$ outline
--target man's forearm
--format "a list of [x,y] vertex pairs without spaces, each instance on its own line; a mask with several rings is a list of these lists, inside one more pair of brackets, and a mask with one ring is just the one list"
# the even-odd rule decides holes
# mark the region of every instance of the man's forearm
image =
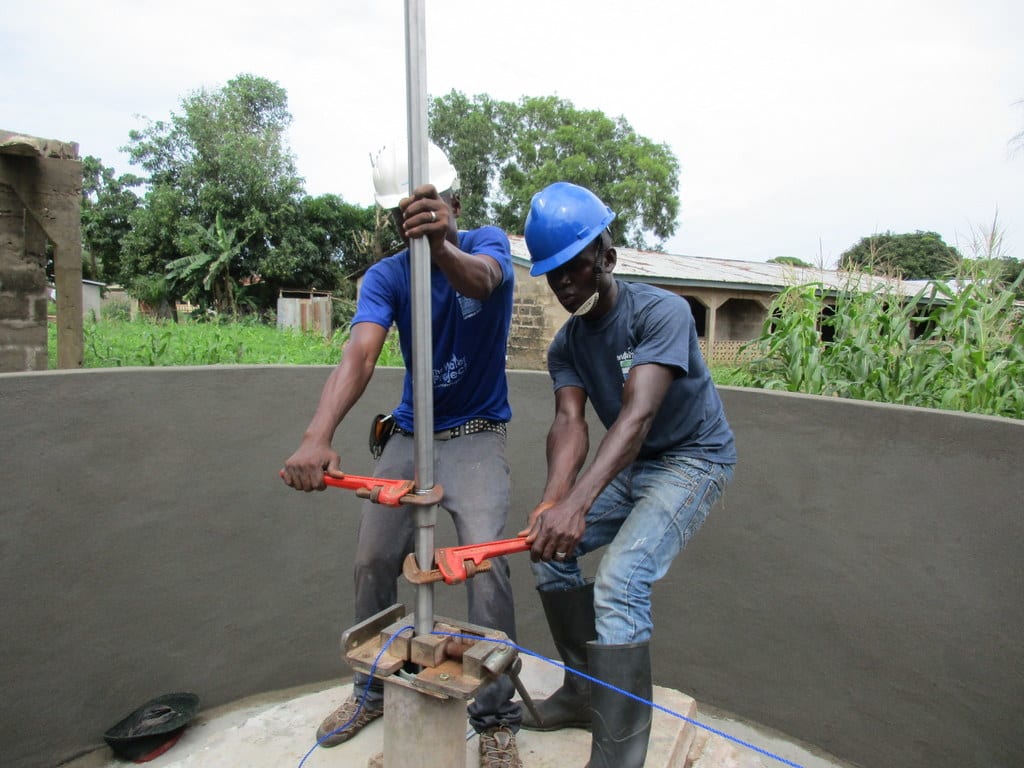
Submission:
[[358,399],[362,396],[373,372],[372,366],[367,370],[344,360],[333,371],[324,386],[314,415],[304,434],[304,439],[321,441],[330,443],[338,426]]
[[651,425],[650,419],[635,421],[620,416],[604,436],[599,445],[593,461],[574,483],[571,493],[587,510],[597,497],[618,474],[636,460]]
[[586,425],[571,427],[559,427],[557,421],[548,436],[547,443],[547,463],[548,467],[547,478],[542,500],[557,501],[563,498],[573,486],[578,474],[584,463],[589,450],[589,439]]
[[443,249],[432,255],[432,259],[456,291],[466,297],[483,301],[488,298],[501,281],[501,271],[495,259],[490,256],[469,254],[462,251],[449,241],[445,241]]

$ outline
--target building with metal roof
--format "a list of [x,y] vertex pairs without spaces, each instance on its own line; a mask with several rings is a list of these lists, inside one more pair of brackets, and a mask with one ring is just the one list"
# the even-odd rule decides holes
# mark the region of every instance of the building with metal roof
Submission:
[[[820,283],[822,292],[833,293],[855,286],[865,291],[884,290],[911,298],[919,293],[929,281],[903,281],[860,273],[768,263],[680,255],[616,246],[617,262],[614,272],[619,279],[656,285],[686,298],[691,305],[702,350],[709,361],[730,362],[737,359],[744,345],[760,335],[774,297],[788,286]],[[509,236],[517,278],[512,330],[509,342],[509,368],[544,369],[547,347],[567,316],[543,280],[529,276],[529,253],[523,236]]]

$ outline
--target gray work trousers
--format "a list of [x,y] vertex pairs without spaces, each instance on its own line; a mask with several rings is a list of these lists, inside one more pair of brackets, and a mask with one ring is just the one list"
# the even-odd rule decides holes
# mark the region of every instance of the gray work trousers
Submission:
[[[505,436],[494,432],[480,432],[451,439],[434,441],[434,481],[442,486],[444,495],[441,505],[452,517],[460,545],[501,539],[510,507],[510,472],[505,453]],[[397,580],[401,575],[403,559],[415,549],[415,510],[410,507],[393,507],[365,502],[362,511],[354,566],[356,624],[397,603]],[[503,631],[515,642],[515,615],[507,559],[493,558],[491,571],[481,573],[466,581],[469,623]],[[511,700],[515,687],[504,674],[480,690],[468,708],[471,726],[478,732],[503,724],[518,730],[521,719],[520,707]],[[375,468],[374,476],[409,479],[414,477],[414,437],[396,433],[389,440]],[[381,708],[384,686],[375,678],[367,695],[366,706]],[[354,694],[358,699],[367,689],[367,676],[359,673],[354,676]]]

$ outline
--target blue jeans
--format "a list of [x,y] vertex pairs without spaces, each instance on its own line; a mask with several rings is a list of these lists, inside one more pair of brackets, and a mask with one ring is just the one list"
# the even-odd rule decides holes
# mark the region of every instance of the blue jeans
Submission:
[[564,561],[539,562],[532,565],[539,591],[567,589],[584,585],[578,558],[604,545],[609,545],[596,573],[594,592],[597,638],[599,644],[622,644],[649,641],[652,631],[651,590],[654,583],[665,575],[673,561],[700,527],[732,478],[733,467],[687,456],[664,454],[653,459],[636,461],[621,472],[602,492],[586,515],[584,533],[571,558]]
[[[452,517],[460,545],[492,541],[502,537],[511,501],[510,470],[505,456],[506,438],[495,432],[480,432],[434,443],[434,480],[445,490],[441,505]],[[354,563],[355,599],[355,619],[357,623],[397,603],[397,579],[401,576],[404,557],[415,549],[415,522],[413,508],[383,506],[366,501],[363,506]],[[505,632],[514,643],[516,637],[514,608],[509,565],[505,557],[491,559],[492,569],[466,581],[468,622]],[[471,725],[479,732],[498,725],[507,725],[518,731],[522,716],[519,705],[511,700],[515,687],[505,674],[481,688],[468,708]],[[414,478],[414,438],[396,433],[390,438],[375,468],[375,476],[393,478]],[[383,684],[375,678],[366,697],[370,708],[382,707]],[[368,675],[355,673],[353,691],[358,699],[367,689]]]

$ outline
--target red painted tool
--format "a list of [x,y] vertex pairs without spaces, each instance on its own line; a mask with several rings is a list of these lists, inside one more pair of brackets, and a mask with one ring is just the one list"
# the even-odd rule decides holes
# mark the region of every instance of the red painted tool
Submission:
[[412,584],[419,584],[442,581],[448,584],[459,584],[479,573],[491,569],[490,558],[526,551],[531,549],[524,536],[515,538],[460,546],[439,548],[435,550],[434,560],[437,567],[426,571],[419,568],[414,554],[408,555],[403,565],[403,573]]
[[368,499],[373,502],[391,506],[399,506],[405,502],[404,497],[412,495],[414,490],[414,482],[410,480],[389,479],[336,473],[338,474],[324,473],[324,480],[327,485],[356,491],[357,496]]
[[392,506],[410,505],[417,506],[428,506],[440,503],[444,493],[442,486],[438,484],[427,490],[416,491],[414,480],[392,479],[353,475],[337,471],[324,473],[324,481],[327,485],[356,491],[356,495],[376,503]]
[[[339,471],[324,473],[324,481],[327,485],[356,491],[357,496],[368,499],[373,502],[391,506],[399,506],[405,504],[425,505],[438,503],[443,494],[440,486],[435,486],[429,493],[422,495],[414,493],[415,486],[414,481],[371,477],[346,474]],[[278,474],[283,478],[286,474],[282,469]]]

